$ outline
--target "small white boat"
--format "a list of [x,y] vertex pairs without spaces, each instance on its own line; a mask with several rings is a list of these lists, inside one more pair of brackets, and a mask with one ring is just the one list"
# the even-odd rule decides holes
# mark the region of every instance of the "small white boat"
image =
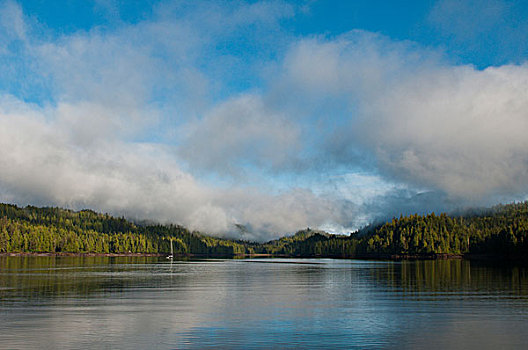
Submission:
[[170,255],[169,255],[165,258],[170,259],[172,260],[173,258],[173,250],[172,239],[170,239],[170,246],[171,250],[170,251]]

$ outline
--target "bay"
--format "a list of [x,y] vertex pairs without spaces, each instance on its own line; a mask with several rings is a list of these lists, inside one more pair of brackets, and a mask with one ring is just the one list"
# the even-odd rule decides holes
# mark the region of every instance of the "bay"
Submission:
[[267,349],[271,348],[396,349],[519,349],[528,348],[528,270],[521,266],[476,263],[464,260],[408,261],[403,262],[319,259],[276,259],[186,260],[172,262],[156,257],[26,257],[0,257],[0,348],[18,349],[36,348],[181,349]]

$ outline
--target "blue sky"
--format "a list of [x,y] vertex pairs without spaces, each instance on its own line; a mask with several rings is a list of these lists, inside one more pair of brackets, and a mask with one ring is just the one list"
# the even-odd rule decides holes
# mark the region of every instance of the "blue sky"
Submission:
[[[521,1],[457,1],[453,0],[443,1],[426,0],[422,1],[349,1],[328,0],[324,1],[293,1],[285,2],[291,6],[281,24],[283,30],[289,34],[297,36],[322,35],[333,36],[345,33],[356,28],[382,34],[396,40],[408,40],[445,51],[447,55],[457,63],[473,64],[480,68],[508,63],[521,63],[525,60],[527,47],[522,43],[528,10],[528,3]],[[38,0],[19,2],[25,14],[44,25],[55,35],[72,34],[79,31],[89,31],[95,28],[111,31],[125,24],[134,24],[152,19],[156,11],[165,1],[71,1],[61,0],[50,2]],[[188,9],[202,6],[189,2],[178,2],[178,10],[184,15]],[[239,44],[245,40],[240,36],[241,40],[229,42],[233,51],[245,47]],[[254,4],[259,2],[251,1],[247,4]]]
[[[528,193],[528,95],[528,39],[528,5],[521,1],[333,1],[34,1],[0,1],[0,200],[19,204],[56,205],[77,209],[90,208],[132,218],[178,223],[215,234],[265,240],[308,226],[346,233],[376,219],[417,212],[439,211],[525,199]],[[248,233],[236,232],[235,224],[247,225]]]

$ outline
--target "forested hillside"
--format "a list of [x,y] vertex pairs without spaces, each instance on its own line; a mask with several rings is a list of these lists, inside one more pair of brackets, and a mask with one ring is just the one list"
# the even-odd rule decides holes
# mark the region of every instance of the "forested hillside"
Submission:
[[106,253],[165,253],[170,251],[170,240],[172,240],[175,254],[195,254],[227,256],[247,253],[245,245],[230,241],[204,236],[195,232],[191,232],[184,227],[173,225],[137,225],[123,218],[117,218],[104,214],[99,214],[89,210],[84,210],[77,212],[56,208],[38,208],[29,206],[24,208],[20,208],[14,205],[0,204],[0,252],[39,252]]
[[357,252],[357,248],[358,240],[345,235],[331,235],[325,232],[307,228],[307,229],[298,232],[292,236],[283,237],[277,240],[262,244],[254,248],[255,252],[277,256],[312,257],[354,257]]
[[431,214],[426,216],[414,215],[407,217],[401,217],[378,227],[370,233],[361,238],[357,253],[364,254],[389,254],[412,255],[445,254],[478,254],[501,255],[520,257],[528,256],[528,202],[500,205],[482,212],[456,216],[440,215]]
[[528,202],[497,206],[484,211],[450,216],[444,214],[414,215],[396,218],[384,224],[363,229],[348,236],[332,235],[322,231],[307,229],[287,237],[261,244],[215,238],[175,225],[138,225],[124,219],[96,213],[90,210],[76,212],[57,208],[18,207],[14,205],[0,204],[0,253],[23,252],[120,253],[166,253],[170,251],[170,241],[172,240],[175,254],[182,255],[229,256],[252,254],[264,254],[273,256],[366,258],[431,257],[446,255],[490,255],[520,258],[528,256]]
[[298,256],[355,257],[380,257],[384,258],[397,257],[433,257],[443,255],[491,255],[521,258],[528,257],[528,202],[501,205],[486,210],[469,212],[463,215],[449,216],[445,214],[413,215],[405,217],[395,218],[389,222],[361,230],[345,237],[325,234],[318,231],[308,230],[302,231],[291,237],[286,237],[261,245],[257,251],[275,255]]

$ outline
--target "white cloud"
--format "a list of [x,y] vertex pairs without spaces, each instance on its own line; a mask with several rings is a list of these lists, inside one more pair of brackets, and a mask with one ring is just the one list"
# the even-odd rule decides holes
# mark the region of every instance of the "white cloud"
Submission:
[[[4,35],[9,39],[22,40],[26,40],[26,32],[27,30],[23,14],[21,9],[16,2],[12,1],[7,1],[2,4],[0,4],[1,8],[0,15],[0,27]],[[5,43],[3,39],[1,42]]]
[[[408,212],[415,208],[448,208],[453,203],[488,203],[492,197],[511,198],[528,193],[528,146],[525,135],[528,130],[528,65],[507,65],[483,70],[446,63],[438,52],[407,42],[396,42],[376,34],[356,31],[334,38],[316,37],[296,39],[281,33],[280,21],[292,15],[292,7],[281,2],[239,3],[223,6],[205,1],[184,10],[178,4],[160,5],[150,20],[45,38],[35,34],[37,24],[29,24],[15,3],[7,3],[13,18],[2,17],[3,33],[12,25],[15,30],[1,37],[7,42],[22,41],[24,47],[0,53],[16,65],[5,69],[0,115],[0,199],[26,204],[65,206],[78,209],[87,207],[133,218],[173,222],[216,234],[234,234],[234,224],[246,225],[251,230],[243,238],[264,240],[308,226],[345,230],[378,215],[399,210]],[[307,186],[328,176],[342,176],[344,183]],[[245,55],[224,48],[231,42],[241,43]],[[27,95],[35,96],[48,95],[33,105]],[[219,182],[211,181],[211,174],[221,177]],[[422,190],[436,191],[416,196]],[[29,79],[18,79],[25,71]],[[290,39],[289,50],[281,51]]]
[[[3,199],[23,204],[46,205],[56,205],[73,208],[90,208],[138,219],[145,219],[182,224],[192,229],[202,230],[209,233],[233,236],[237,234],[234,224],[243,224],[250,228],[249,232],[244,234],[243,238],[264,240],[294,231],[306,225],[316,227],[328,221],[343,221],[346,214],[335,200],[315,195],[308,190],[294,189],[277,194],[256,188],[238,186],[223,188],[206,185],[180,169],[173,157],[171,149],[159,144],[128,143],[119,139],[106,138],[87,143],[76,142],[78,131],[60,118],[50,120],[47,114],[59,114],[65,112],[60,108],[54,109],[37,107],[12,98],[4,98],[0,103],[0,177]],[[86,113],[87,105],[68,105],[67,115]]]
[[229,100],[214,108],[200,120],[187,126],[187,134],[179,152],[181,156],[189,162],[192,168],[210,171],[215,171],[221,174],[240,175],[240,170],[248,166],[255,166],[259,168],[277,168],[290,164],[301,148],[298,127],[285,116],[267,107],[259,96],[251,95],[244,95]]
[[[180,223],[191,228],[218,234],[233,234],[235,223],[251,226],[252,230],[245,238],[264,238],[294,230],[308,222],[315,225],[324,218],[315,211],[319,198],[306,191],[294,190],[276,195],[273,189],[260,190],[255,187],[219,187],[205,184],[180,168],[172,144],[180,143],[182,137],[175,126],[185,125],[198,114],[210,108],[211,76],[225,73],[201,67],[205,54],[211,54],[210,47],[219,38],[232,36],[243,27],[257,25],[266,28],[273,25],[291,9],[278,2],[249,5],[240,4],[203,12],[192,12],[183,18],[165,13],[152,20],[132,25],[123,24],[114,30],[96,28],[90,31],[42,38],[34,34],[39,24],[27,24],[18,4],[10,3],[4,8],[18,16],[3,19],[4,26],[12,27],[14,17],[17,40],[22,40],[26,49],[16,52],[27,64],[18,70],[31,66],[39,68],[32,73],[39,78],[45,77],[53,87],[40,105],[24,102],[21,98],[4,94],[0,103],[0,183],[2,199],[23,204],[58,205],[79,209],[87,207],[133,218]],[[246,95],[222,103],[208,111],[202,121],[187,125],[195,137],[215,143],[213,150],[199,149],[197,144],[189,144],[189,149],[209,167],[216,161],[222,167],[236,158],[239,146],[256,162],[275,166],[289,155],[280,155],[283,148],[294,147],[297,141],[295,127],[281,114],[268,109],[258,96]],[[160,135],[144,136],[163,128],[161,136],[174,137],[167,145],[133,141],[139,139],[153,140]],[[225,25],[218,25],[213,19],[219,16]],[[177,111],[175,116],[165,115],[165,111]],[[221,128],[230,134],[218,134]]]
[[[366,33],[356,32],[331,40],[318,38],[303,41],[292,48],[284,67],[288,90],[300,85],[299,91],[309,88],[308,94],[330,95],[339,94],[348,97],[350,111],[343,110],[341,116],[349,119],[349,139],[343,140],[342,147],[355,148],[374,155],[379,169],[384,176],[416,186],[438,189],[459,200],[481,201],[497,195],[514,196],[528,191],[528,178],[522,174],[528,173],[528,140],[525,136],[528,129],[528,65],[508,65],[479,70],[469,66],[453,66],[442,61],[439,56],[422,49],[414,49],[412,44],[391,42],[384,38]],[[322,59],[328,65],[320,69]]]

